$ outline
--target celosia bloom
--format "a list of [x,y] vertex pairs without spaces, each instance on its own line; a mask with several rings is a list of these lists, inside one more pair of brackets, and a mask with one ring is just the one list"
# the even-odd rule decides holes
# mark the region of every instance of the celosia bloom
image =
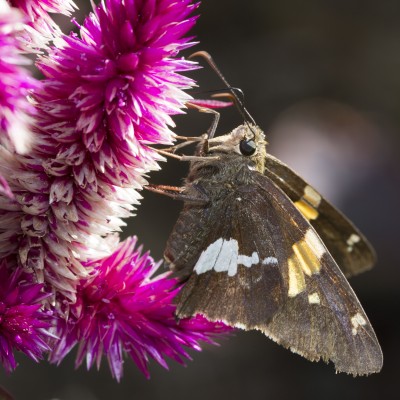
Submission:
[[19,47],[18,37],[23,27],[23,16],[18,10],[12,9],[6,3],[2,3],[6,0],[0,0],[0,108],[0,144],[11,150],[15,148],[19,152],[25,152],[29,147],[31,135],[29,124],[30,124],[30,118],[34,113],[34,107],[28,102],[27,98],[29,91],[36,87],[37,83],[30,75],[29,71],[21,66],[31,63],[28,59],[22,56]]
[[[196,17],[187,18],[197,5],[190,4],[192,0],[131,1],[105,0],[85,22],[80,29],[80,38],[74,34],[60,38],[57,42],[58,46],[50,49],[49,56],[40,61],[38,66],[47,78],[45,90],[39,96],[43,111],[47,113],[42,122],[41,127],[58,139],[63,158],[74,164],[81,151],[88,151],[93,159],[94,168],[113,184],[120,186],[137,179],[138,172],[131,169],[143,168],[147,170],[156,168],[154,160],[158,158],[146,145],[158,143],[170,144],[174,137],[168,126],[175,126],[169,115],[181,113],[185,103],[190,97],[181,89],[189,89],[195,82],[177,73],[193,69],[193,62],[175,58],[179,51],[191,45],[183,36],[194,25]],[[68,151],[72,143],[76,143],[83,147]]]
[[58,13],[70,16],[76,6],[72,0],[8,0],[12,6],[20,9],[26,16],[27,31],[25,33],[25,37],[29,37],[28,41],[32,42],[33,46],[39,45],[39,47],[46,44],[48,40],[60,34],[61,32],[57,24],[53,20],[49,13]]
[[[166,368],[166,357],[183,363],[189,356],[185,348],[200,349],[199,341],[213,342],[211,337],[228,329],[222,324],[208,322],[202,316],[176,322],[173,299],[179,290],[176,281],[165,274],[153,277],[158,267],[148,254],[135,249],[136,240],[131,238],[117,248],[118,238],[113,234],[122,227],[140,197],[137,191],[146,183],[142,175],[158,167],[159,155],[148,145],[173,143],[171,115],[180,113],[189,96],[183,91],[193,85],[193,81],[179,73],[194,68],[194,63],[176,57],[179,51],[193,44],[184,36],[197,19],[189,14],[198,6],[189,0],[104,0],[84,22],[78,34],[58,37],[46,55],[37,63],[45,78],[33,95],[36,109],[33,146],[27,155],[19,155],[0,145],[0,173],[3,177],[0,183],[0,258],[8,261],[0,266],[0,356],[8,371],[16,367],[12,349],[21,350],[37,361],[43,350],[49,350],[44,341],[49,338],[47,314],[40,310],[42,306],[54,312],[52,344],[49,356],[51,361],[59,363],[73,347],[78,346],[77,367],[85,360],[89,368],[95,363],[99,366],[103,355],[107,357],[113,376],[121,379],[124,354],[133,359],[144,374],[148,377],[148,362],[151,357]],[[73,2],[52,0],[31,1],[14,0],[13,4],[22,8],[36,29],[55,29],[46,11],[64,12]],[[17,103],[16,112],[30,110]],[[32,276],[22,270],[34,271],[35,284]]]
[[49,347],[46,343],[49,336],[48,328],[50,327],[48,314],[40,310],[41,306],[41,302],[47,295],[42,292],[43,285],[32,282],[32,276],[19,269],[13,271],[9,270],[6,261],[0,262],[0,359],[5,369],[9,372],[16,368],[16,361],[14,357],[13,351],[16,350],[23,352],[37,362],[42,356],[43,351],[48,351]]
[[[80,30],[80,37],[74,34],[60,38],[48,56],[41,59],[39,67],[45,76],[42,89],[34,94],[38,109],[36,137],[33,150],[28,157],[15,159],[9,177],[4,174],[17,200],[5,206],[6,213],[0,210],[0,236],[4,242],[0,248],[0,257],[15,255],[21,265],[35,271],[39,282],[46,282],[53,291],[74,301],[77,281],[91,271],[82,261],[104,257],[116,247],[109,234],[119,230],[125,224],[121,219],[128,217],[140,197],[136,190],[144,184],[143,174],[157,167],[158,155],[147,144],[171,143],[174,135],[168,127],[173,125],[170,115],[180,112],[189,96],[182,91],[194,83],[177,72],[193,68],[194,63],[176,58],[178,51],[190,45],[184,35],[195,24],[195,17],[188,17],[195,7],[189,0],[129,1],[105,0],[85,21]],[[7,232],[1,232],[7,219]]]
[[96,263],[95,275],[81,282],[78,288],[76,303],[70,308],[70,316],[68,322],[62,321],[57,325],[56,335],[61,338],[56,344],[50,358],[52,362],[60,362],[77,343],[78,351],[76,362],[77,368],[86,357],[87,369],[95,363],[100,366],[102,355],[106,356],[113,376],[119,380],[123,371],[123,354],[125,353],[134,360],[142,372],[148,377],[148,361],[150,357],[167,369],[166,356],[182,364],[184,358],[190,358],[184,347],[200,350],[199,341],[213,343],[210,337],[229,330],[225,325],[210,322],[200,316],[195,318],[177,321],[174,312],[173,298],[179,291],[176,279],[168,279],[168,273],[153,277],[159,266],[147,253],[141,255],[141,249],[135,250],[136,239],[132,238],[127,240],[110,256]]

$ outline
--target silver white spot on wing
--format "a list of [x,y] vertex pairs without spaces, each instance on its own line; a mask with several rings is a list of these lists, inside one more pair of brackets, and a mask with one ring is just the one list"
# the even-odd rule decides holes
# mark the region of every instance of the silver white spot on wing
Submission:
[[221,238],[214,242],[215,243],[210,244],[208,248],[202,252],[195,266],[194,270],[198,274],[204,273],[213,269],[215,264],[215,262],[219,255],[222,246],[224,242],[222,238]]
[[234,239],[225,240],[225,239],[220,238],[213,243],[209,245],[207,249],[202,252],[193,270],[199,275],[214,269],[217,272],[227,272],[230,277],[236,275],[238,265],[242,265],[248,268],[259,263],[260,261],[258,254],[254,251],[251,256],[239,255],[239,249],[238,242]]
[[317,292],[315,292],[313,293],[308,295],[308,300],[309,304],[318,304],[319,306],[320,302],[320,298]]
[[305,242],[307,243],[310,248],[319,259],[324,255],[326,251],[324,245],[323,245],[321,240],[314,231],[310,228],[306,233],[305,238]]
[[228,240],[230,241],[223,240],[221,248],[219,253],[213,261],[213,267],[216,272],[220,272],[227,271],[228,275],[232,276],[236,274],[237,270],[238,245],[237,240]]
[[348,247],[347,248],[348,253],[349,252],[352,252],[355,244],[359,242],[361,239],[358,235],[353,233],[354,234],[351,234],[349,238],[348,238],[346,242]]
[[251,267],[251,266],[259,263],[259,257],[257,253],[253,251],[252,256],[239,255],[237,261],[238,259],[238,264],[241,264],[245,266],[246,267]]
[[264,265],[277,264],[278,262],[277,258],[275,257],[266,257],[266,259],[265,257],[263,261],[262,259],[262,264]]
[[358,331],[358,328],[361,326],[365,326],[367,322],[366,321],[363,316],[359,313],[356,313],[351,319],[351,323],[353,327],[352,329],[352,333],[354,336],[357,335]]
[[319,208],[318,207],[320,204],[322,199],[320,195],[315,189],[308,185],[304,188],[303,200],[304,199],[305,200],[315,208]]

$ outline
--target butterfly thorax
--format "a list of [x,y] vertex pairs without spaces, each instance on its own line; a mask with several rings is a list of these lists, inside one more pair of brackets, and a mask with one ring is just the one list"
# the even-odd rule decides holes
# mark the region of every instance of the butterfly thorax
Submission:
[[[186,182],[186,186],[194,185],[209,186],[213,192],[230,192],[239,186],[249,184],[255,171],[264,174],[266,154],[266,144],[265,137],[261,129],[253,125],[244,124],[239,126],[230,133],[226,135],[216,137],[206,141],[199,146],[197,153],[203,157],[203,161],[196,161],[192,163],[190,169]],[[248,155],[244,155],[241,149],[241,143],[244,141],[252,141],[255,146],[254,154]]]
[[250,182],[255,169],[255,163],[249,158],[240,157],[235,154],[216,153],[214,154],[220,158],[217,160],[213,159],[213,160],[208,161],[206,157],[204,162],[196,162],[192,164],[186,182],[186,186],[187,188],[192,185],[199,187],[200,186],[212,192],[233,192],[237,187]]

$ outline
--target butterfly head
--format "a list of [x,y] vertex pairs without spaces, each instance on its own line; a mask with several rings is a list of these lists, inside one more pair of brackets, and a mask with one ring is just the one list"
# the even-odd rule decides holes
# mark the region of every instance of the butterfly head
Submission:
[[250,158],[253,161],[255,169],[260,173],[264,173],[266,153],[266,146],[265,135],[258,126],[253,125],[243,124],[234,129],[233,131],[225,135],[212,138],[207,141],[207,154],[217,153],[236,154],[246,158]]

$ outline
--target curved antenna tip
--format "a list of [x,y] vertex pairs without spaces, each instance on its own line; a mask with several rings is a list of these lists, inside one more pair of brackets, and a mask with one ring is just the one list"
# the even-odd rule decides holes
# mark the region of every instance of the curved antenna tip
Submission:
[[253,124],[256,125],[254,120],[248,111],[245,107],[242,101],[237,94],[237,92],[240,92],[243,98],[243,93],[242,91],[232,87],[228,82],[218,67],[209,53],[205,51],[201,50],[191,54],[188,58],[190,59],[196,57],[201,57],[205,59],[209,65],[219,77],[226,86],[229,91],[230,91],[232,95],[235,100],[235,104],[236,104],[239,111],[242,115],[245,121],[248,120]]
[[209,60],[212,60],[212,58],[210,54],[208,52],[204,51],[198,51],[194,53],[193,53],[186,58],[191,59],[197,57],[202,57]]

